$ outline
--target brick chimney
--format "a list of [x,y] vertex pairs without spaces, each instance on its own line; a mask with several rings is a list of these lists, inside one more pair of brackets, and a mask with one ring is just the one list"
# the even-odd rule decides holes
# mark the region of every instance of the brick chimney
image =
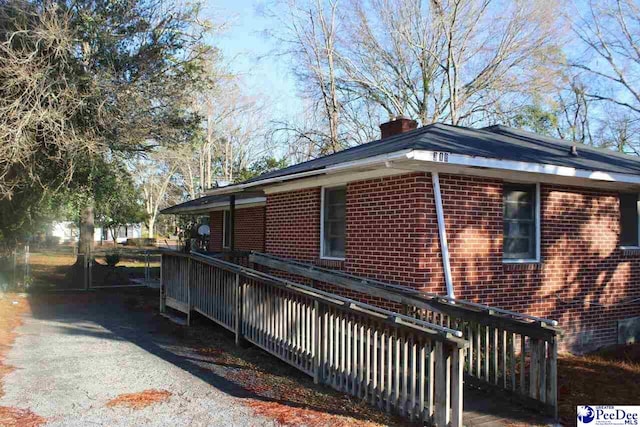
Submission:
[[381,131],[381,137],[382,139],[399,134],[416,129],[417,127],[417,122],[408,118],[401,116],[397,116],[392,120],[388,122],[384,123],[379,126]]

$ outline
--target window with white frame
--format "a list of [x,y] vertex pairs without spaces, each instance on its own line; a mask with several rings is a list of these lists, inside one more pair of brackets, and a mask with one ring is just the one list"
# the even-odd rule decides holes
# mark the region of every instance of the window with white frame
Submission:
[[331,258],[344,259],[345,254],[346,228],[346,187],[336,187],[334,188],[324,188],[322,195],[321,247],[321,256],[324,258]]
[[223,223],[223,240],[222,244],[223,248],[229,248],[230,246],[231,234],[231,215],[229,210],[225,210],[224,212]]
[[540,236],[539,211],[539,187],[535,184],[505,184],[503,190],[503,261],[508,262],[524,261],[535,262],[539,261],[539,240]]
[[639,210],[638,193],[619,193],[620,211],[620,246],[635,247],[640,246],[639,237]]

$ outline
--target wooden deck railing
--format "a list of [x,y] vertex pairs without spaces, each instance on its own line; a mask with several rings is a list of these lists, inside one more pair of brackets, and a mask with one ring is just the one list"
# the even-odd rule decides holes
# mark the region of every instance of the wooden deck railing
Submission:
[[464,369],[467,382],[502,390],[528,406],[557,417],[557,367],[558,335],[557,322],[458,299],[449,298],[371,279],[356,276],[343,272],[315,266],[266,254],[255,253],[250,256],[250,262],[273,269],[283,271],[371,296],[397,304],[405,313],[421,320],[462,331],[469,344],[465,357]]
[[315,381],[363,399],[383,409],[436,426],[462,426],[463,378],[464,356],[467,345],[460,331],[345,298],[212,257],[195,254],[164,253],[162,257],[161,310],[168,306],[188,314],[197,311],[235,333],[237,342],[245,339],[313,377]]

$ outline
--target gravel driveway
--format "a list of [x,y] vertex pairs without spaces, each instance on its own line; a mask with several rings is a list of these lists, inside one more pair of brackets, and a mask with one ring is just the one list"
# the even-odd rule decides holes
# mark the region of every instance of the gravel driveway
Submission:
[[[46,426],[87,426],[92,425],[125,426],[135,425],[164,426],[191,425],[195,426],[274,425],[273,421],[253,414],[251,409],[241,404],[231,384],[213,370],[202,369],[197,363],[190,363],[188,351],[178,340],[162,332],[164,320],[144,310],[132,310],[119,298],[91,298],[93,302],[66,304],[62,295],[56,303],[32,303],[31,314],[25,317],[23,325],[17,329],[18,336],[5,362],[18,368],[4,378],[5,396],[0,399],[0,406],[27,408],[47,420]],[[141,392],[149,389],[166,390],[172,393],[169,400],[136,410],[125,407],[108,407],[106,403],[122,394]]]

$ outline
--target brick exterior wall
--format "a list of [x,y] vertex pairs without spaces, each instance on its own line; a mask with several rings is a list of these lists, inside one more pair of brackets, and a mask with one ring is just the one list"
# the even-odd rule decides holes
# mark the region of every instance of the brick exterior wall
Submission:
[[319,257],[320,233],[320,215],[321,195],[319,187],[314,189],[267,195],[266,216],[266,239],[265,246],[266,252],[275,255],[306,261],[315,262]]
[[425,247],[431,246],[433,237],[426,231],[433,226],[435,215],[430,178],[424,174],[411,174],[350,183],[347,187],[347,232],[345,269],[355,274],[418,287],[427,280],[432,272],[429,265],[425,262]]
[[[234,230],[235,232],[235,250],[264,252],[265,248],[265,206],[257,206],[255,207],[236,209],[236,213]],[[210,239],[209,250],[218,252],[223,250],[222,246],[223,238],[223,221],[224,215],[223,211],[215,211],[210,213]]]
[[209,251],[218,252],[222,251],[223,236],[223,225],[224,211],[214,211],[210,213],[210,217],[209,221],[210,229],[210,236]]
[[[640,302],[620,305],[620,301],[640,298],[640,255],[619,250],[619,206],[616,192],[541,184],[541,263],[521,266],[502,263],[502,180],[465,176],[441,175],[440,179],[454,286],[457,296],[499,307],[559,320],[564,332],[562,347],[569,349],[587,349],[616,342],[616,320],[640,315]],[[328,265],[360,275],[413,286],[432,292],[445,293],[431,176],[426,172],[351,183],[347,185],[347,240],[345,261]],[[327,264],[319,259],[320,237],[320,188],[268,195],[266,211],[266,252],[318,264]],[[347,293],[351,297],[364,299],[362,295]]]

